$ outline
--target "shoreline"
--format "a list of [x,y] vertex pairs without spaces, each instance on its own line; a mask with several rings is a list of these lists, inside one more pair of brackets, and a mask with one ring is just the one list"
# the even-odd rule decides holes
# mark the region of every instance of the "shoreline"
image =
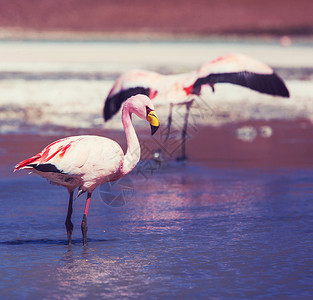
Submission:
[[92,41],[77,40],[73,41],[55,40],[36,40],[18,39],[16,40],[8,40],[0,42],[0,71],[42,71],[46,72],[53,71],[83,71],[87,72],[94,71],[111,71],[118,74],[132,68],[144,68],[158,71],[164,68],[165,73],[178,73],[197,68],[204,63],[223,55],[231,53],[241,53],[251,56],[268,64],[272,67],[307,68],[313,68],[313,59],[311,54],[313,46],[312,39],[293,41],[287,46],[282,45],[279,39],[269,40],[257,39],[253,40],[249,39],[218,39],[198,40],[192,41],[180,40],[152,41],[146,40],[138,41],[134,40]]
[[[263,120],[228,123],[221,126],[201,126],[194,131],[190,130],[188,134],[187,145],[187,156],[191,165],[201,165],[206,168],[217,169],[255,169],[267,169],[295,168],[312,169],[313,165],[313,124],[304,118],[297,120]],[[74,131],[70,134],[49,135],[49,136],[33,134],[8,134],[0,136],[0,177],[7,178],[11,176],[15,164],[41,151],[45,146],[58,139],[72,135],[90,134],[108,137],[118,142],[125,152],[126,146],[125,132],[117,130],[94,130],[90,129],[83,131]],[[155,137],[151,138],[146,130],[137,127],[136,131],[141,145],[141,160],[148,160],[152,158],[152,152],[160,149],[165,161],[174,161],[179,156],[181,143],[179,138],[170,136],[171,140],[167,148],[162,150],[163,144],[162,132],[157,133]],[[18,172],[13,176],[26,176],[26,172]]]
[[27,41],[55,41],[90,42],[95,41],[93,42],[135,41],[142,42],[146,41],[153,42],[172,41],[193,42],[228,41],[232,42],[247,41],[276,42],[280,43],[286,37],[292,41],[312,44],[313,30],[309,33],[302,33],[295,30],[295,33],[281,31],[273,32],[260,31],[238,32],[219,32],[208,34],[203,34],[195,32],[191,33],[186,32],[176,33],[157,31],[84,31],[60,30],[39,30],[10,27],[8,28],[0,27],[0,41],[16,41],[20,40]]
[[309,34],[303,34],[273,33],[259,32],[237,33],[214,33],[210,34],[192,33],[179,33],[144,31],[135,31],[131,32],[119,31],[104,31],[98,32],[62,30],[64,31],[48,30],[36,30],[28,29],[6,28],[0,27],[0,43],[20,42],[37,43],[93,43],[97,44],[106,43],[191,43],[234,43],[241,44],[239,43],[270,45],[279,45],[283,50],[295,45],[297,46],[301,45],[313,47],[313,31]]

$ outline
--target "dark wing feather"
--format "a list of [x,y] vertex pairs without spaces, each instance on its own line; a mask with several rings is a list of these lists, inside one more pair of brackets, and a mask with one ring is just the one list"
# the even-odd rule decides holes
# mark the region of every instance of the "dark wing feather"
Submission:
[[44,172],[49,172],[65,174],[61,170],[57,169],[55,165],[47,163],[48,164],[38,164],[40,165],[35,164],[31,164],[27,165],[29,166],[37,170],[37,171]]
[[240,72],[224,73],[212,73],[207,76],[202,78],[198,78],[194,84],[193,89],[193,94],[200,94],[201,86],[207,84],[213,87],[217,83],[230,83],[246,87],[259,92],[272,95],[285,97],[289,97],[289,92],[283,81],[276,73],[268,74],[261,74],[245,71]]
[[106,100],[103,112],[104,117],[105,121],[109,120],[110,119],[118,112],[121,107],[123,102],[127,100],[130,97],[139,94],[143,94],[149,96],[149,93],[150,89],[148,88],[140,87],[136,87],[134,88],[130,88],[125,90],[121,90],[121,91],[113,95],[109,95]]

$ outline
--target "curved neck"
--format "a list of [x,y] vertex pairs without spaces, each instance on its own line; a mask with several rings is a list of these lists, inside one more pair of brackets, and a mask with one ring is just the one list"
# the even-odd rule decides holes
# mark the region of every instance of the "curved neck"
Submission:
[[140,157],[140,145],[134,128],[132,122],[131,118],[131,114],[129,111],[129,106],[126,104],[123,109],[122,114],[122,121],[127,141],[127,150],[125,155],[124,158],[122,169],[122,174],[125,175],[132,171],[135,167],[139,161]]

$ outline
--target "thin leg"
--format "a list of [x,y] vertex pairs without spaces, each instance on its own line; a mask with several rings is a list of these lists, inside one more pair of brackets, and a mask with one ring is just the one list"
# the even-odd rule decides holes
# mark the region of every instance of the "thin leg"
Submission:
[[166,148],[166,144],[170,134],[171,125],[172,121],[172,113],[174,104],[172,103],[170,103],[170,109],[168,118],[167,129],[167,133],[165,139],[165,146]]
[[73,225],[71,221],[72,212],[73,196],[74,191],[69,192],[70,195],[69,200],[67,215],[65,223],[66,229],[67,230],[68,244],[71,245],[71,237],[73,229]]
[[87,197],[84,213],[83,218],[81,225],[82,234],[83,238],[83,245],[86,245],[87,243],[87,219],[88,213],[91,197],[91,193],[88,192]]
[[183,161],[187,159],[186,152],[186,141],[187,131],[189,115],[190,109],[194,101],[193,98],[191,101],[187,102],[186,103],[186,112],[184,120],[184,124],[182,132],[182,146],[181,151],[182,149],[182,155],[176,160],[180,160]]

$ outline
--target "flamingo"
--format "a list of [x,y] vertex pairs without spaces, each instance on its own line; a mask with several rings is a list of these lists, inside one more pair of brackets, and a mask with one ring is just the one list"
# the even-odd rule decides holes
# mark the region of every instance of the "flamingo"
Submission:
[[152,101],[145,95],[137,95],[129,98],[124,104],[122,114],[122,121],[127,141],[127,150],[125,156],[119,144],[112,140],[104,137],[88,135],[67,137],[53,142],[36,155],[17,164],[14,171],[22,169],[29,169],[47,179],[53,184],[59,185],[67,188],[69,195],[69,201],[67,215],[65,223],[68,240],[68,244],[71,244],[71,237],[73,229],[73,225],[71,221],[73,198],[74,190],[79,187],[77,197],[84,192],[87,192],[87,198],[81,226],[83,240],[83,244],[87,245],[87,217],[92,193],[95,188],[106,182],[115,181],[131,172],[137,164],[140,158],[140,145],[134,128],[132,124],[131,116],[133,113],[142,119],[146,119],[150,123],[152,136],[156,132],[159,126],[159,121],[154,109]]
[[187,129],[189,111],[196,96],[201,96],[202,88],[207,85],[211,87],[213,92],[215,91],[214,87],[216,83],[229,83],[246,87],[261,93],[269,94],[274,96],[289,97],[289,92],[282,79],[267,65],[246,55],[240,54],[228,54],[202,65],[198,70],[187,73],[170,75],[163,75],[156,72],[143,70],[131,70],[123,74],[116,80],[105,101],[103,113],[105,121],[111,119],[119,110],[122,104],[129,96],[137,94],[145,94],[155,101],[163,100],[170,104],[170,109],[168,119],[167,135],[165,141],[168,139],[172,118],[172,110],[174,105],[186,105],[186,112],[184,124],[182,132],[182,159],[186,159],[185,148],[185,141]]

